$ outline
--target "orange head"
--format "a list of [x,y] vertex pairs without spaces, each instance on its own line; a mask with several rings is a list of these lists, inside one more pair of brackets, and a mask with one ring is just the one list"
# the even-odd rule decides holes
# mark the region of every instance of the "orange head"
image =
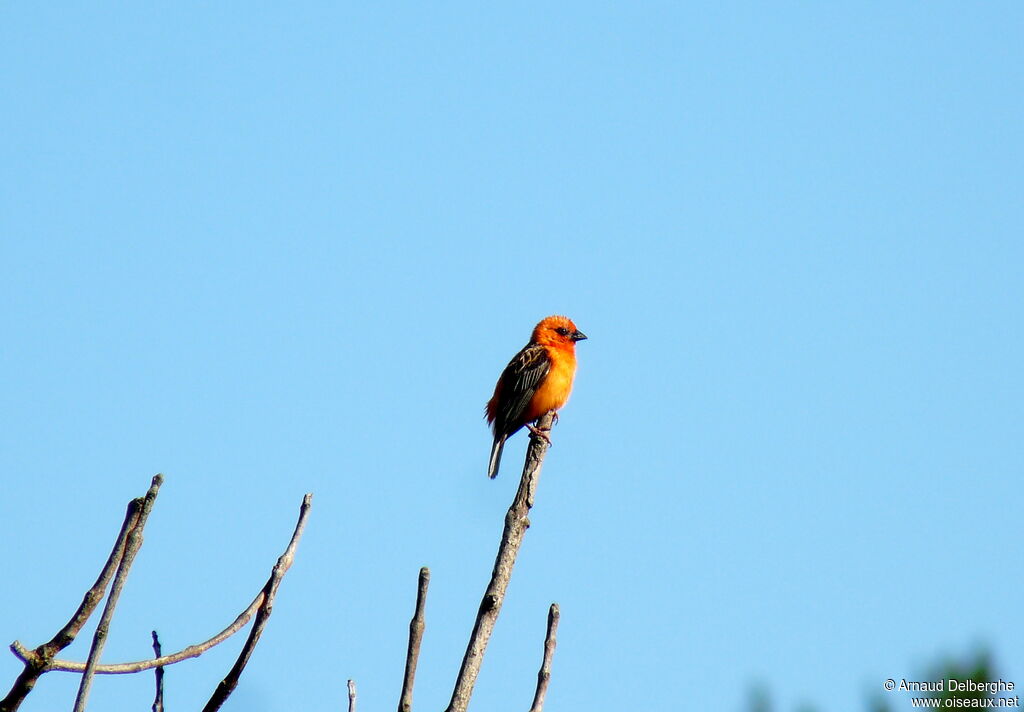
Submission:
[[586,339],[588,337],[577,329],[576,325],[568,318],[564,316],[549,316],[538,323],[532,333],[531,342],[547,346],[573,349],[575,342]]

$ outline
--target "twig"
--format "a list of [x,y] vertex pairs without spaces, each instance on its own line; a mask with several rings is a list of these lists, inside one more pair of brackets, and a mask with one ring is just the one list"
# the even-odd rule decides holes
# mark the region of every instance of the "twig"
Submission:
[[283,577],[293,563],[295,550],[302,535],[311,504],[312,494],[308,493],[304,496],[296,526],[288,546],[273,568],[271,575],[263,589],[263,600],[256,613],[254,623],[244,646],[232,668],[219,684],[204,708],[202,712],[216,712],[235,689],[239,679],[260,637],[272,610],[275,595]]
[[[40,676],[48,671],[84,672],[89,664],[57,659],[53,656],[72,642],[103,597],[105,588],[122,563],[130,536],[135,529],[141,538],[140,517],[147,499],[139,498],[129,502],[125,520],[108,560],[93,587],[86,593],[82,603],[69,622],[47,643],[33,650],[28,649],[16,640],[10,647],[12,653],[24,663],[25,667],[6,698],[0,702],[0,712],[14,712],[32,689]],[[227,628],[203,643],[189,646],[178,652],[163,657],[155,647],[158,657],[139,661],[115,664],[96,664],[93,670],[94,674],[127,674],[162,667],[196,657],[235,634],[246,625],[257,611],[265,612],[264,621],[269,615],[272,604],[264,606],[268,599],[269,581],[250,604]],[[311,494],[304,498],[299,521],[288,548],[275,567],[270,581],[277,575],[271,596],[293,560],[294,554],[311,500]],[[149,494],[155,495],[155,490],[162,482],[162,476],[155,477]],[[250,633],[250,643],[254,646],[256,641]]]
[[[264,600],[265,593],[261,590],[247,608],[225,629],[205,642],[187,647],[179,652],[154,659],[148,659],[126,663],[98,665],[95,672],[99,674],[126,674],[135,673],[161,666],[166,666],[199,656],[239,631],[250,620]],[[48,667],[48,671],[71,672],[84,672],[85,663],[54,659]],[[23,661],[31,652],[16,642],[12,647],[12,652]]]
[[538,674],[538,681],[535,696],[529,712],[542,712],[545,698],[550,678],[551,664],[556,645],[556,632],[560,616],[558,603],[552,603],[550,607],[547,622],[547,630],[544,645],[542,664]]
[[[162,665],[155,668],[155,677],[156,689],[154,702],[152,706],[152,712],[164,712],[163,699],[163,683],[164,669]],[[152,635],[154,654],[156,659],[162,658],[162,650],[157,631],[153,630]]]
[[349,704],[348,705],[348,712],[356,712],[356,685],[354,680],[350,679],[347,682]]
[[429,583],[430,573],[428,567],[422,567],[419,573],[417,597],[414,614],[409,627],[409,640],[403,685],[397,712],[411,712],[414,682],[419,653],[425,626],[424,617],[425,600]]
[[129,501],[124,521],[108,558],[94,584],[85,594],[81,604],[64,627],[49,641],[30,651],[26,649],[16,640],[10,648],[24,663],[24,669],[19,675],[8,694],[0,703],[0,712],[15,712],[34,687],[39,677],[50,669],[54,656],[72,642],[102,599],[106,588],[122,558],[128,534],[135,526],[141,509],[142,498]]
[[[534,503],[534,498],[544,457],[550,443],[534,434],[530,440],[519,488],[505,518],[504,528],[491,578],[482,600],[447,712],[466,712],[488,642],[504,599],[514,564],[526,530],[530,525],[528,514]],[[542,432],[549,432],[554,418],[551,412],[538,419],[537,428]]]
[[142,544],[143,539],[142,534],[146,521],[151,511],[163,479],[162,475],[158,474],[153,478],[151,486],[143,501],[135,524],[128,533],[122,558],[118,565],[117,572],[113,579],[108,597],[95,632],[84,672],[80,684],[74,707],[74,712],[84,712],[97,665],[108,634],[114,610],[134,559]]

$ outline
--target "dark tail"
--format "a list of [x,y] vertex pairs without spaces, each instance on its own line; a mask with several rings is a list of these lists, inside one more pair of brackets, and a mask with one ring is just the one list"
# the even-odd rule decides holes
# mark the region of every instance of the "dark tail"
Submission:
[[492,479],[497,476],[504,444],[507,436],[496,436],[493,442],[488,470],[488,476]]

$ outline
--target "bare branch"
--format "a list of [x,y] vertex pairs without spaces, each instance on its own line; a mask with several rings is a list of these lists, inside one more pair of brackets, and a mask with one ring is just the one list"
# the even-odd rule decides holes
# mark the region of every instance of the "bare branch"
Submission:
[[556,633],[560,615],[558,603],[552,603],[550,607],[547,622],[547,630],[544,645],[542,664],[538,674],[538,681],[535,696],[529,712],[542,712],[545,698],[550,678],[551,664],[556,645]]
[[[256,623],[231,674],[222,682],[214,696],[221,695],[218,707],[233,690],[271,612],[274,595],[281,579],[290,567],[310,509],[312,494],[307,494],[303,501],[297,525],[285,553],[279,558],[267,583],[250,604],[228,627],[207,641],[166,656],[160,654],[159,643],[154,630],[154,647],[157,657],[134,662],[104,665],[96,663],[103,644],[109,625],[109,620],[133,558],[142,542],[142,529],[163,478],[157,474],[145,498],[133,499],[129,504],[124,523],[105,566],[91,589],[86,593],[82,603],[69,622],[47,643],[31,651],[16,640],[9,648],[26,666],[6,698],[0,702],[0,712],[15,712],[43,673],[53,671],[84,673],[92,662],[91,674],[127,674],[157,668],[157,703],[162,708],[162,667],[199,656],[239,631],[256,615]],[[103,597],[104,589],[114,577],[111,595],[97,631],[89,661],[85,663],[54,659],[55,655],[72,642]],[[230,683],[231,687],[221,692],[222,688]],[[129,546],[133,550],[129,559]]]
[[[189,646],[175,653],[155,658],[123,663],[109,664],[101,664],[96,667],[95,674],[131,674],[155,668],[168,666],[189,659],[197,657],[229,638],[243,628],[261,606],[266,596],[265,591],[261,590],[245,610],[243,610],[229,626],[211,638],[201,643]],[[86,663],[57,659],[53,659],[47,667],[47,671],[82,673],[85,669]],[[16,641],[11,647],[12,652],[21,660],[28,661],[34,653]]]
[[10,649],[26,664],[8,694],[0,703],[0,712],[15,712],[34,687],[39,677],[50,669],[54,656],[72,642],[102,599],[107,586],[123,556],[128,535],[137,523],[143,500],[139,498],[129,501],[124,521],[110,554],[94,584],[84,595],[82,602],[65,626],[58,631],[50,641],[30,651],[15,640]]
[[[514,564],[526,530],[530,524],[528,517],[529,511],[532,507],[544,457],[550,443],[535,433],[531,436],[519,488],[505,518],[504,528],[490,582],[483,597],[447,712],[465,712],[474,687],[488,642],[504,599]],[[553,421],[553,413],[548,413],[538,420],[537,429],[543,433],[549,432]]]
[[[162,666],[166,666],[199,656],[239,631],[250,620],[264,600],[266,594],[261,590],[247,608],[225,629],[205,642],[187,647],[179,652],[154,659],[148,659],[126,663],[98,665],[95,672],[99,674],[130,674]],[[84,672],[85,663],[54,659],[47,671],[76,672]],[[14,654],[22,660],[32,653],[16,642],[12,647]]]
[[110,591],[94,636],[74,706],[74,712],[84,712],[97,665],[109,631],[109,625],[131,566],[143,542],[142,532],[164,478],[159,474],[153,477],[151,486],[142,503],[137,520],[129,532],[126,540],[124,552],[111,585]]
[[239,679],[260,637],[272,610],[275,595],[282,579],[294,561],[294,554],[303,532],[311,504],[312,494],[307,493],[304,497],[296,526],[288,546],[273,568],[271,575],[263,589],[263,600],[256,613],[254,623],[245,644],[236,661],[227,675],[219,684],[204,708],[203,712],[216,712],[235,689]]
[[349,704],[348,705],[348,712],[356,712],[356,685],[353,679],[349,679],[347,682]]
[[430,573],[428,567],[422,567],[419,573],[418,582],[418,589],[414,615],[410,623],[409,641],[403,686],[398,707],[398,712],[411,712],[414,681],[420,648],[425,627],[424,616],[425,600],[429,583]]
[[[156,685],[155,698],[152,707],[152,712],[164,712],[163,699],[163,683],[164,669],[162,665],[155,668],[155,681]],[[153,630],[152,633],[153,646],[155,658],[158,659],[162,656],[161,644],[160,644],[157,631]]]

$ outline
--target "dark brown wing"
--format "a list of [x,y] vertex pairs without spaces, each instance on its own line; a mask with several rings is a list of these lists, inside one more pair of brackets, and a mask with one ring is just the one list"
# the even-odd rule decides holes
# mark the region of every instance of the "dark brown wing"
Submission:
[[550,370],[551,364],[546,348],[537,344],[528,344],[510,362],[501,375],[493,413],[495,434],[509,436],[519,430],[525,423],[523,417],[534,394]]

